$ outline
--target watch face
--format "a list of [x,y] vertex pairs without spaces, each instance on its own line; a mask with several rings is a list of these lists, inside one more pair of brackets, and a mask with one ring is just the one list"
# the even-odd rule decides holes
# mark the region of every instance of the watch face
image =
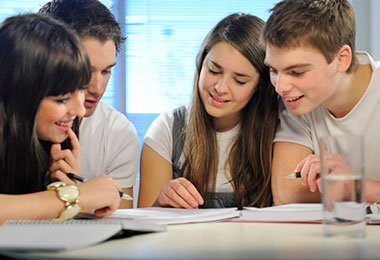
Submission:
[[71,202],[77,200],[79,196],[79,189],[75,186],[64,186],[58,190],[58,194],[61,199],[65,201]]

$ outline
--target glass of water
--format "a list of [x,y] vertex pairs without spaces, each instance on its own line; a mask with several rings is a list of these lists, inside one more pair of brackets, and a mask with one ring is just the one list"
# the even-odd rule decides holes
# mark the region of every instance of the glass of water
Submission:
[[329,236],[345,235],[352,237],[364,237],[366,228],[366,206],[364,184],[365,173],[364,166],[364,140],[363,136],[357,135],[346,135],[342,136],[332,136],[320,138],[319,142],[320,150],[322,190],[323,211],[324,219],[323,217],[324,235]]

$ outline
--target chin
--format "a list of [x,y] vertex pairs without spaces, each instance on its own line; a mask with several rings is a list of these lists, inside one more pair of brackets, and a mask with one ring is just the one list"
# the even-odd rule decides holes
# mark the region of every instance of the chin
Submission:
[[84,116],[84,117],[88,117],[92,115],[94,113],[96,106],[90,109],[87,109],[86,107],[86,112]]
[[65,141],[68,137],[68,134],[64,134],[66,135],[62,135],[56,136],[50,139],[50,142],[55,143],[61,143]]
[[293,109],[295,110],[290,109],[291,113],[295,115],[304,115],[312,111],[314,109],[308,110],[310,109]]

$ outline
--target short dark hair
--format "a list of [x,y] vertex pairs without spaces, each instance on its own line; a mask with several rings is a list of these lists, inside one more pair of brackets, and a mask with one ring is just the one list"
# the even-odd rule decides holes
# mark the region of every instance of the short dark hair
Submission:
[[[329,63],[333,60],[340,48],[344,45],[349,45],[354,54],[355,50],[356,22],[353,9],[350,3],[346,0],[283,0],[276,4],[271,10],[272,13],[266,22],[263,33],[263,42],[268,45],[290,48],[301,46],[308,46],[313,47],[320,51]],[[354,71],[358,63],[357,56],[353,55],[351,64],[347,72],[349,73]]]
[[119,51],[121,43],[126,39],[121,34],[121,28],[115,17],[109,9],[103,4],[97,0],[54,0],[45,4],[38,12],[48,15],[69,25],[77,32],[82,39],[86,37],[92,37],[104,42],[108,40],[113,40],[117,51]]

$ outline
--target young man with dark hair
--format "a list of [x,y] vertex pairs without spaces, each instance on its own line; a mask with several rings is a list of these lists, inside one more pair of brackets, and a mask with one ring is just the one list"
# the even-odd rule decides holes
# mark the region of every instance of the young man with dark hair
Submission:
[[[56,19],[64,22],[78,33],[88,53],[92,69],[91,80],[85,93],[85,102],[86,114],[80,123],[79,134],[81,158],[80,163],[83,177],[90,179],[103,174],[107,174],[116,180],[123,187],[123,192],[132,195],[135,182],[139,155],[137,134],[134,126],[125,116],[110,106],[100,101],[104,93],[111,74],[111,70],[116,64],[116,54],[125,38],[121,34],[121,27],[109,9],[97,0],[54,0],[45,4],[39,11]],[[132,201],[121,200],[120,208],[132,207]]]

